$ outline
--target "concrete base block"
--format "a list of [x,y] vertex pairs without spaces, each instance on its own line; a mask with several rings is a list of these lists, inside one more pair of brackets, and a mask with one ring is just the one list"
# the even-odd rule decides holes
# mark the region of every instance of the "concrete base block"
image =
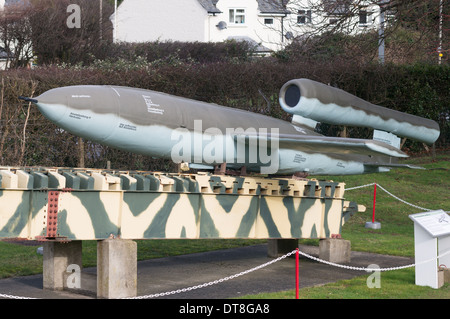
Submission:
[[80,269],[82,266],[82,241],[72,241],[67,243],[55,242],[45,242],[43,248],[43,289],[62,290],[67,286],[65,281],[68,267],[74,265]]
[[268,242],[268,257],[272,258],[276,258],[284,255],[298,248],[298,239],[269,239]]
[[131,240],[115,239],[106,239],[97,243],[97,298],[108,299],[135,297],[137,294],[137,243]]
[[378,222],[366,222],[365,224],[365,228],[376,229],[381,229],[381,224]]
[[345,263],[350,262],[351,256],[351,242],[347,240],[340,239],[336,239],[324,239],[320,240],[319,245],[319,258],[326,261],[337,263]]

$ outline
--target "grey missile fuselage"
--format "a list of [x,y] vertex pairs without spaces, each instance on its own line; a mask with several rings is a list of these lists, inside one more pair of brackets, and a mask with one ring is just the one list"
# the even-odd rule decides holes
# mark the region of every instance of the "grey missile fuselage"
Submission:
[[50,120],[63,129],[75,135],[112,147],[136,153],[209,167],[224,163],[231,168],[239,168],[244,166],[250,171],[272,174],[292,174],[298,172],[339,175],[383,171],[392,157],[407,157],[399,149],[378,141],[357,139],[325,137],[315,132],[306,125],[289,122],[250,112],[148,90],[116,86],[83,85],[57,88],[46,92],[36,98],[36,103],[40,111]]
[[289,113],[302,116],[316,121],[330,124],[366,127],[382,130],[400,136],[430,144],[434,143],[440,135],[439,125],[435,121],[417,116],[379,106],[368,102],[345,91],[320,83],[306,79],[294,79],[284,84],[280,91],[279,101],[282,108]]

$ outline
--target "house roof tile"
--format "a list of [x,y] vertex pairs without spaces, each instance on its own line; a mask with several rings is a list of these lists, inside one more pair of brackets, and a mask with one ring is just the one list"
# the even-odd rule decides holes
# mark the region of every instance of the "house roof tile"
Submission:
[[[256,0],[258,4],[258,8],[261,13],[269,13],[284,14],[288,13],[285,7],[287,0]],[[222,13],[216,6],[219,0],[197,0],[208,13]]]
[[221,13],[221,12],[216,6],[218,0],[197,0],[208,13]]
[[258,4],[258,7],[261,13],[270,13],[285,14],[289,13],[285,5],[288,2],[285,0],[257,0]]

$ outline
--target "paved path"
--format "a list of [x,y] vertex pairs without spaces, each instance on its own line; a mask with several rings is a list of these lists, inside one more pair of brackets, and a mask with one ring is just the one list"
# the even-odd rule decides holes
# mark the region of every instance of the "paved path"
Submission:
[[[144,296],[176,290],[206,283],[240,273],[273,260],[267,256],[267,245],[257,245],[231,249],[155,259],[138,262],[138,296]],[[160,299],[224,299],[265,292],[274,292],[295,289],[295,258],[288,257],[266,267],[233,279],[203,288],[181,293],[160,297]],[[81,293],[73,293],[69,291],[54,292],[42,289],[42,275],[11,278],[0,280],[0,294],[49,299],[96,299],[96,268],[83,269],[81,287]],[[363,275],[369,276],[369,272],[344,269],[321,263],[301,257],[299,270],[300,288],[328,283]],[[399,257],[357,252],[352,252],[351,261],[348,265],[359,267],[366,267],[372,264],[377,264],[382,268],[408,265],[414,263],[414,258]],[[318,247],[300,245],[300,250],[318,258]]]

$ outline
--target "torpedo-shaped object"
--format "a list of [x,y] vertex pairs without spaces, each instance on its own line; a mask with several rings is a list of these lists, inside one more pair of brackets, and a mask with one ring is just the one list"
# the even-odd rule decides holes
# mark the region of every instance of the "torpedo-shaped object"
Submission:
[[[239,169],[244,166],[247,170],[267,174],[291,174],[300,172],[337,175],[384,171],[393,158],[408,156],[397,148],[375,140],[328,137],[318,134],[307,125],[290,122],[242,110],[194,100],[154,91],[119,86],[79,85],[52,89],[39,96],[25,101],[35,103],[44,116],[61,128],[75,135],[112,147],[136,153],[208,167],[226,163],[227,167]],[[311,121],[323,121],[343,117],[356,117],[351,123],[367,126],[367,117],[374,116],[380,117],[386,122],[399,121],[398,116],[378,106],[378,115],[366,114],[360,104],[347,103],[345,99],[351,97],[330,94],[326,90],[312,89],[314,98],[304,94],[306,90],[295,81],[282,87],[280,94],[280,104],[286,111],[304,118],[310,117]],[[429,125],[429,120],[418,118],[417,122],[408,119],[408,124],[439,132],[435,125]],[[328,117],[316,116],[317,101],[321,102],[320,107],[334,105],[327,111],[333,113]],[[426,138],[426,142],[433,142],[439,134]],[[311,107],[310,114],[296,110]],[[414,135],[402,129],[400,133],[413,137]],[[355,115],[347,115],[350,104]],[[379,129],[388,128],[376,123],[373,127]],[[321,84],[316,82],[309,86],[321,88]],[[362,117],[358,123],[358,113]]]
[[363,127],[367,127],[392,133],[398,136],[404,137],[430,144],[434,143],[439,136],[440,132],[438,124],[432,120],[379,106],[368,102],[349,93],[337,88],[307,79],[295,79],[285,83],[280,92],[279,99],[280,105],[286,112],[297,115],[320,122],[331,124]]

